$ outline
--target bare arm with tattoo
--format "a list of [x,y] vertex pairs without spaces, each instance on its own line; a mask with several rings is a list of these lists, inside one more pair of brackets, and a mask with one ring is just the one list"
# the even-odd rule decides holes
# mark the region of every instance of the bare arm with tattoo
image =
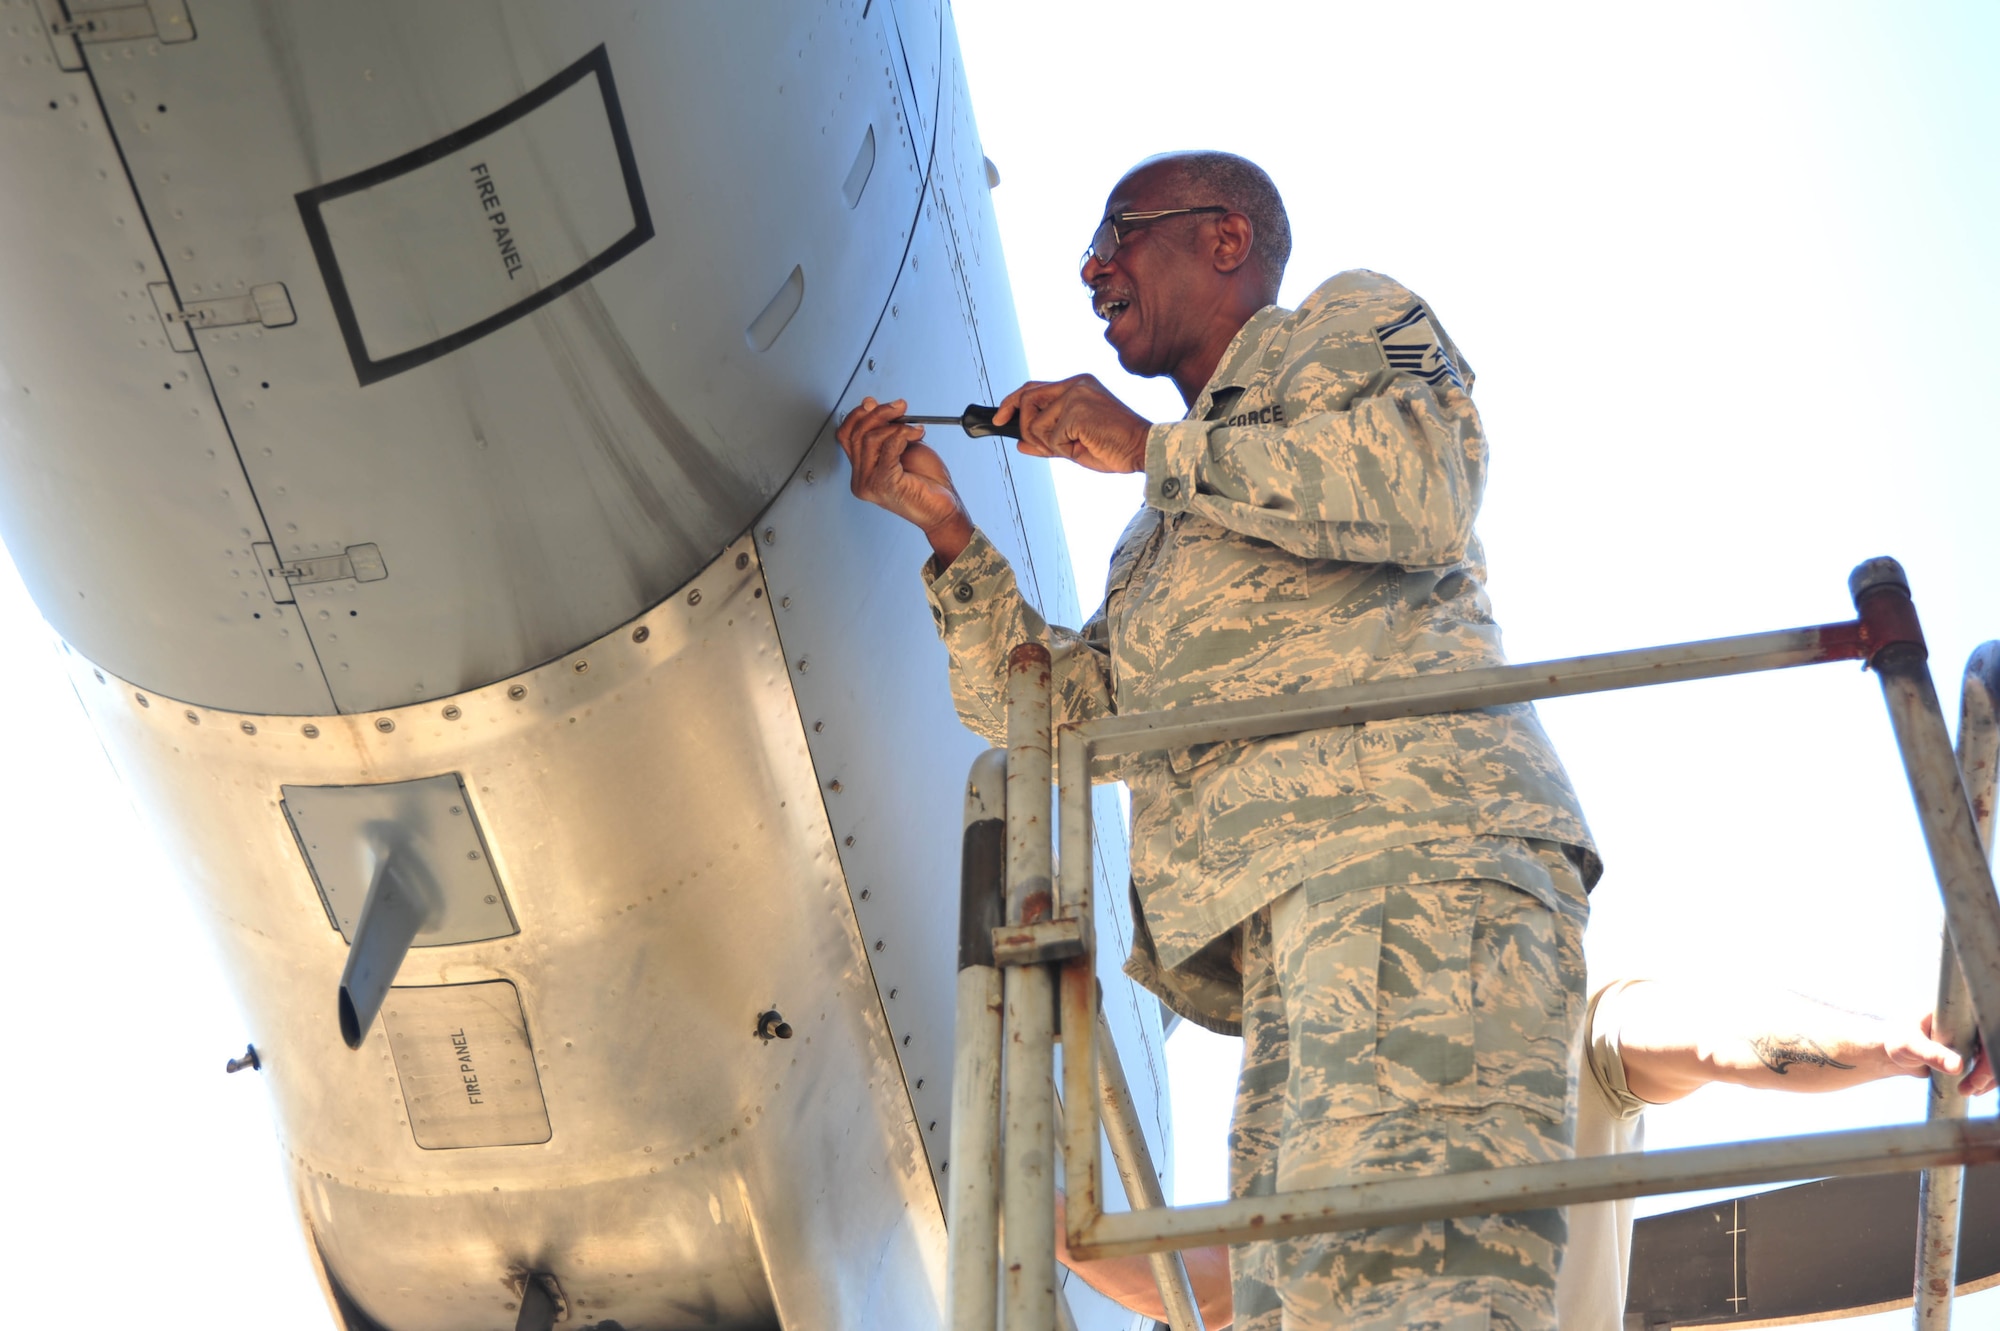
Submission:
[[1934,1070],[1963,1078],[1966,1094],[1982,1093],[1995,1085],[1990,1064],[1982,1056],[1969,1071],[1954,1052],[1930,1038],[1931,1018],[1899,1023],[1851,1012],[1794,993],[1771,989],[1727,989],[1675,980],[1654,980],[1628,985],[1619,996],[1617,1041],[1631,1093],[1654,1104],[1675,1101],[1710,1082],[1721,1081],[1758,1088],[1805,1092],[1832,1091],[1892,1076],[1925,1076]]

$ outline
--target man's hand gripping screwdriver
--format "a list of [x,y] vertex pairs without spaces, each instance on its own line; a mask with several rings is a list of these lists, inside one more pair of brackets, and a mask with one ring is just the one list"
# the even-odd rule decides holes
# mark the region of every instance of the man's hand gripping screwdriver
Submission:
[[1005,425],[995,425],[993,420],[997,407],[973,404],[968,406],[960,417],[907,415],[902,418],[907,424],[958,426],[970,437],[998,436],[1016,439],[1021,439],[1019,415]]

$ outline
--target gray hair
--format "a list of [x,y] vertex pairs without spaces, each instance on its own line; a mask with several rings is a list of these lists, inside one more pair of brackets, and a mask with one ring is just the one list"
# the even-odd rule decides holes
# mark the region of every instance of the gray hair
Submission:
[[1242,156],[1215,150],[1192,150],[1159,155],[1141,165],[1171,167],[1189,193],[1178,202],[1183,206],[1223,205],[1248,217],[1254,228],[1252,256],[1275,289],[1280,281],[1291,252],[1291,232],[1288,216],[1276,185],[1262,168]]

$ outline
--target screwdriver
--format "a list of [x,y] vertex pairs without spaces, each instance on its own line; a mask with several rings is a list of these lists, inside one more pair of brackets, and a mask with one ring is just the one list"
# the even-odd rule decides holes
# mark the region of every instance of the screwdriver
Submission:
[[969,437],[999,436],[1016,439],[1021,439],[1018,413],[1008,424],[996,426],[993,420],[997,407],[974,404],[968,406],[960,417],[907,415],[903,419],[907,424],[959,426]]

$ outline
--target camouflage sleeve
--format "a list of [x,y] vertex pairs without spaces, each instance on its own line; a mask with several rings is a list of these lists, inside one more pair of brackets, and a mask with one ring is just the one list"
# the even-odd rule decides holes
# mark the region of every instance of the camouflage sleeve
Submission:
[[949,652],[952,692],[960,719],[970,729],[996,744],[1005,743],[1005,674],[1007,654],[1020,642],[1035,641],[1049,648],[1053,662],[1057,722],[1093,719],[1114,712],[1106,625],[1102,610],[1080,631],[1049,625],[1020,593],[1011,565],[976,528],[971,542],[950,566],[939,572],[934,559],[925,565],[926,592],[939,633]]
[[1376,340],[1371,308],[1356,317],[1322,319],[1296,333],[1273,383],[1288,417],[1281,425],[1192,420],[1153,427],[1146,446],[1147,503],[1168,512],[1187,511],[1305,557],[1433,568],[1454,564],[1465,556],[1485,480],[1485,441],[1471,396],[1450,379],[1391,370]]

